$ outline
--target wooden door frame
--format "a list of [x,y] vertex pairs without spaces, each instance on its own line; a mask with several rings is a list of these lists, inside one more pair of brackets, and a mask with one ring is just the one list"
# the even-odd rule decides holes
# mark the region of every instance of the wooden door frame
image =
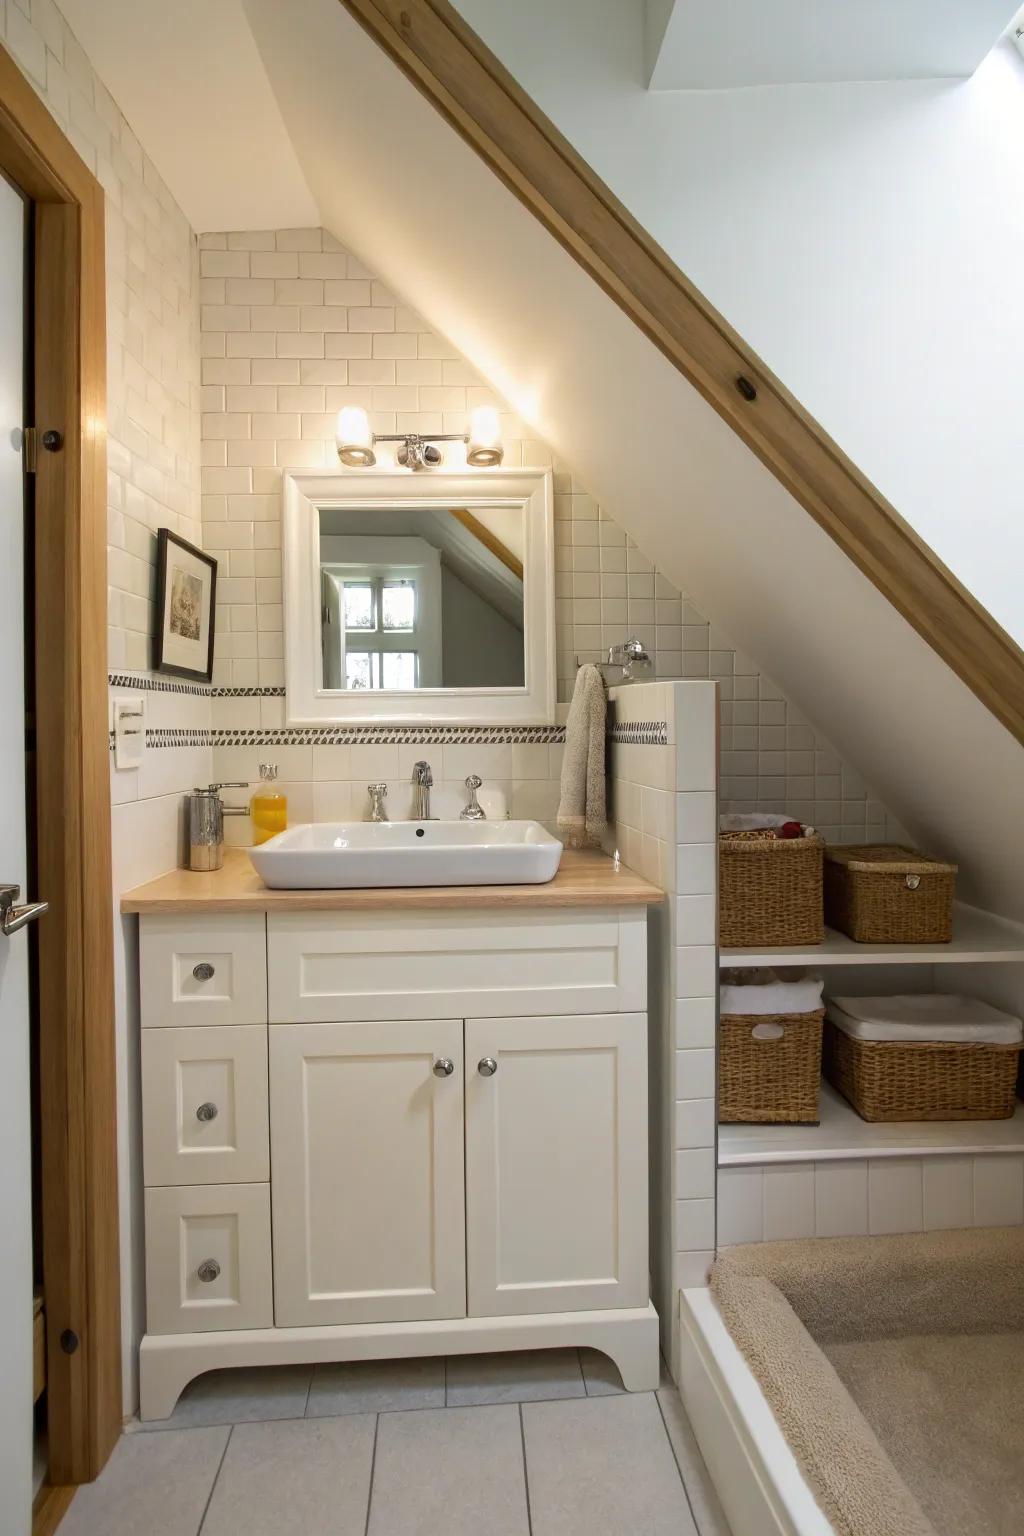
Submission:
[[6,51],[0,48],[0,167],[30,201],[34,239],[34,421],[38,435],[55,428],[64,440],[56,452],[39,447],[34,479],[37,891],[51,906],[37,930],[42,1236],[47,1326],[47,1391],[50,1488],[36,1515],[41,1525],[67,1506],[67,1486],[94,1479],[106,1461],[122,1427],[119,1246],[106,645],[106,384],[104,192]]

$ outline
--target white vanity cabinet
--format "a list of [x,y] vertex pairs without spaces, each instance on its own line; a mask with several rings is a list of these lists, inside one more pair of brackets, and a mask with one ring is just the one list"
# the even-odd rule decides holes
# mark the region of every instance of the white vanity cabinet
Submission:
[[142,1416],[164,1417],[192,1376],[224,1365],[359,1359],[588,1343],[614,1356],[629,1387],[654,1387],[658,1379],[658,1322],[649,1301],[646,965],[646,907],[623,906],[386,910],[279,910],[140,915],[143,1123],[148,1320],[141,1352]]

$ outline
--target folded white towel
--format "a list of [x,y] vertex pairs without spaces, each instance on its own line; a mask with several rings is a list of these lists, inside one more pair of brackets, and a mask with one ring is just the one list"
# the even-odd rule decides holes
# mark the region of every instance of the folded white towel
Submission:
[[750,1015],[793,1014],[812,1012],[822,1008],[823,980],[813,977],[806,977],[801,979],[788,981],[772,981],[761,984],[742,985],[723,983],[720,989],[720,1013],[724,1015]]
[[910,994],[880,997],[835,997],[828,1000],[828,1018],[850,1038],[877,1042],[1018,1044],[1024,1039],[1024,1025],[1021,1020],[975,998],[942,994]]
[[[725,813],[720,816],[720,832],[742,832],[764,830],[776,830],[799,819],[789,815],[764,812],[752,813]],[[814,828],[804,825],[804,835],[812,835]]]
[[570,847],[600,846],[606,830],[605,734],[606,698],[602,676],[596,666],[587,663],[578,670],[567,720],[557,825]]

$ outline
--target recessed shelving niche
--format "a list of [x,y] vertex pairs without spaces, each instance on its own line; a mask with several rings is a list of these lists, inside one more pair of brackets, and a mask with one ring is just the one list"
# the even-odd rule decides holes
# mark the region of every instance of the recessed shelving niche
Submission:
[[1012,1119],[991,1121],[869,1123],[863,1120],[838,1092],[823,1080],[820,1090],[820,1125],[719,1125],[718,1165],[724,1167],[879,1158],[1024,1153],[1024,1103],[1019,1103]]
[[[1024,938],[1023,926],[980,909],[958,903],[954,912],[953,940],[947,945],[862,945],[830,929],[821,945],[720,950],[721,969],[778,966],[842,969],[845,974],[833,976],[832,991],[901,991],[898,967],[907,969],[905,990],[958,990],[949,965],[967,965],[963,987],[1015,1011],[1024,1010],[1024,968]],[[720,1125],[718,1131],[718,1164],[721,1168],[876,1159],[1024,1154],[1024,1102],[1020,1102],[1012,1119],[990,1121],[869,1123],[863,1120],[837,1091],[822,1081],[819,1125]]]
[[948,944],[902,945],[860,944],[829,928],[823,944],[720,950],[720,968],[779,966],[834,966],[975,963],[1024,963],[1024,927],[977,908],[956,904],[953,940]]

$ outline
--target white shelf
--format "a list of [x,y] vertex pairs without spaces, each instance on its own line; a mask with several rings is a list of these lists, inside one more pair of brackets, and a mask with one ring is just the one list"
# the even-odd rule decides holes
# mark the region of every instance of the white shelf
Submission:
[[860,944],[828,928],[823,944],[741,949],[721,949],[720,968],[790,965],[838,966],[923,963],[932,964],[983,962],[1024,963],[1024,928],[988,912],[958,903],[954,911],[953,939],[950,944],[900,945]]
[[723,1125],[719,1126],[718,1166],[729,1167],[812,1161],[819,1162],[848,1159],[966,1155],[1024,1152],[1024,1103],[1018,1102],[1014,1116],[1008,1120],[987,1121],[870,1123],[863,1120],[831,1086],[822,1081],[820,1099],[821,1125]]

